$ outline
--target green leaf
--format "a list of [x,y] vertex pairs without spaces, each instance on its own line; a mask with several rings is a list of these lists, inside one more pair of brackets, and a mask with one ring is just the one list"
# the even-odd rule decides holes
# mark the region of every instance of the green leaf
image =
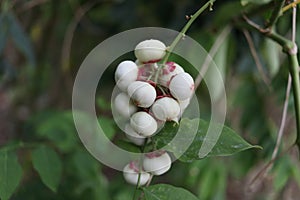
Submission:
[[272,78],[273,77],[278,73],[280,65],[280,55],[279,55],[281,51],[280,48],[280,46],[272,40],[267,38],[265,38],[263,43],[262,50],[262,54],[266,63],[266,65],[268,68],[270,74]]
[[[207,156],[209,157],[214,156],[228,156],[239,152],[245,150],[252,148],[262,148],[258,146],[252,145],[247,142],[234,131],[228,127],[216,124],[211,124],[201,119],[194,119],[192,120],[184,118],[180,121],[180,126],[174,123],[168,122],[159,134],[158,134],[153,138],[155,142],[157,148],[163,148],[171,152],[173,152],[176,157],[180,157],[179,159],[184,162],[190,162],[201,159]],[[207,135],[207,133],[209,126],[213,126],[210,128],[217,131],[221,130],[221,134],[217,140],[216,135],[212,134],[213,132]],[[200,150],[209,151],[208,155],[201,154]],[[176,134],[176,142],[171,142]],[[182,146],[190,144],[188,148],[186,149]],[[204,149],[212,146],[210,145],[214,145],[212,149]],[[192,133],[196,131],[196,134]]]
[[17,187],[21,179],[22,175],[22,169],[18,161],[17,155],[13,152],[5,150],[1,150],[0,153],[0,196],[1,200],[5,200],[9,199]]
[[197,191],[199,191],[199,193],[198,198],[202,200],[209,199],[227,199],[225,198],[226,188],[226,184],[228,171],[226,170],[226,166],[223,165],[224,160],[214,159],[207,159],[199,162],[199,163],[203,163],[204,161],[204,165],[199,167],[200,176],[196,177],[198,178],[197,184],[198,182],[198,187]]
[[100,162],[95,159],[87,150],[83,149],[77,149],[73,154],[70,159],[68,163],[68,168],[67,172],[72,178],[74,175],[79,182],[79,184],[76,184],[76,195],[81,195],[86,193],[90,196],[85,198],[89,199],[109,199],[108,191],[107,186],[108,188],[108,183],[104,175],[102,175]]
[[145,196],[145,200],[184,200],[199,200],[194,195],[185,189],[177,187],[171,186],[173,185],[161,184],[156,184],[158,185],[154,185],[147,187],[143,188],[143,189]]
[[199,198],[202,199],[209,199],[209,197],[213,197],[211,196],[217,192],[216,187],[211,187],[213,186],[217,186],[217,181],[218,181],[217,177],[218,177],[216,173],[216,169],[212,166],[211,166],[210,170],[206,170],[202,177],[201,178],[199,182],[200,182],[200,186],[199,190],[200,190]]
[[10,13],[7,15],[7,19],[9,24],[9,31],[13,41],[14,41],[15,44],[19,49],[26,57],[32,66],[35,66],[35,58],[32,46],[29,38],[26,34],[21,26],[12,13]]
[[253,4],[265,4],[270,2],[272,0],[241,0],[241,5],[245,6],[250,3]]
[[35,169],[39,174],[44,184],[48,187],[53,191],[56,192],[57,188],[59,184],[62,172],[62,163],[59,157],[56,152],[52,149],[46,146],[41,146],[33,151],[32,154],[32,159],[33,165]]
[[115,143],[117,146],[127,151],[133,152],[136,153],[140,153],[141,151],[139,147],[132,143],[128,141],[121,140],[117,140]]
[[295,165],[291,165],[292,176],[297,183],[297,184],[300,189],[300,169],[298,165],[294,164]]
[[276,191],[281,191],[286,185],[289,179],[289,178],[292,174],[291,166],[290,161],[288,157],[282,157],[276,165],[274,169],[274,178],[273,182],[274,188]]
[[72,116],[72,112],[71,112],[65,111],[67,112],[56,112],[48,114],[45,116],[38,116],[38,118],[36,126],[36,130],[38,137],[43,138],[49,139],[50,140],[63,152],[69,152],[73,151],[76,146],[77,146],[78,138],[76,130],[74,126],[74,124]]
[[115,123],[113,119],[106,117],[100,117],[99,116],[98,121],[103,131],[108,138],[111,139],[115,136],[116,130]]
[[96,105],[101,109],[105,111],[109,111],[111,110],[111,106],[110,102],[108,102],[105,98],[101,97],[97,97],[96,100]]
[[77,177],[83,180],[86,179],[95,179],[99,178],[97,177],[100,169],[100,166],[98,162],[95,158],[93,158],[89,152],[81,150],[78,150],[72,155],[71,160],[72,166],[72,170],[71,174],[74,174],[75,171],[76,178]]

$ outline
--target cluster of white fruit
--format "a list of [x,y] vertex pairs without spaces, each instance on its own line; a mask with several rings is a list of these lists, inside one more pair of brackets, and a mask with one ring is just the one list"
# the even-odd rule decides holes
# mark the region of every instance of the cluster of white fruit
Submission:
[[[121,62],[117,67],[115,74],[115,80],[118,87],[121,91],[114,100],[114,108],[118,114],[127,119],[127,123],[123,129],[128,139],[133,143],[140,146],[145,144],[146,138],[150,138],[159,131],[159,128],[163,126],[164,122],[172,120],[178,122],[184,110],[188,105],[194,90],[194,82],[192,77],[184,71],[182,67],[176,63],[172,62],[167,62],[164,64],[157,63],[166,55],[166,46],[159,40],[150,39],[140,42],[136,47],[134,52],[137,59],[135,62],[128,60]],[[138,162],[131,161],[123,170],[125,179],[128,183],[136,184],[138,180],[138,174],[141,173],[140,185],[146,184],[150,176],[149,172],[155,175],[161,175],[170,169],[171,163],[171,159],[167,152],[163,151],[158,151],[146,154],[143,164],[141,168]]]

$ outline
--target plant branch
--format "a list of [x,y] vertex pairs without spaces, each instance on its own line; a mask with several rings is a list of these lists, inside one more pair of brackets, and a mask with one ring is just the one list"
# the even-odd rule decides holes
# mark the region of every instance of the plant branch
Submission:
[[278,34],[277,34],[273,28],[263,28],[259,26],[259,25],[252,21],[245,15],[243,15],[243,18],[247,24],[255,30],[278,43],[278,44],[282,46],[284,52],[288,53],[289,54],[295,54],[296,49],[294,48],[297,48],[293,42]]
[[176,37],[172,43],[167,49],[167,52],[162,62],[162,65],[159,66],[156,72],[154,82],[157,83],[158,77],[161,70],[164,65],[165,65],[169,58],[171,53],[174,49],[181,39],[185,37],[185,34],[192,24],[203,11],[209,7],[211,11],[213,3],[217,0],[209,0],[208,2],[204,4],[201,8],[197,10],[197,12],[193,15],[187,17],[189,20],[185,25],[178,35]]
[[294,100],[295,113],[296,117],[297,138],[295,143],[298,147],[300,151],[300,90],[299,69],[299,65],[297,56],[298,50],[296,43],[276,33],[274,29],[270,28],[270,24],[269,23],[269,27],[265,29],[260,27],[260,26],[253,22],[244,15],[243,17],[247,24],[251,26],[253,29],[257,31],[281,45],[283,50],[287,55],[290,63],[289,65],[289,69],[292,79],[292,85]]
[[282,9],[284,5],[285,1],[286,0],[275,0],[275,3],[274,8],[268,23],[266,27],[269,28],[270,28],[276,23],[278,19],[281,15],[282,13]]
[[292,84],[294,100],[295,112],[296,117],[297,135],[296,144],[300,151],[300,89],[299,70],[299,65],[297,57],[297,54],[289,54],[289,58],[290,64],[289,66],[290,72],[292,79]]
[[211,8],[213,4],[216,0],[210,0],[200,8],[195,14],[190,16],[189,19],[189,20],[177,36],[174,40],[170,46],[167,50],[167,53],[165,57],[164,56],[163,64],[165,64],[168,60],[169,57],[171,53],[174,49],[175,47],[182,38],[184,38],[185,34],[192,24],[203,11],[209,7]]
[[270,83],[270,79],[267,76],[260,61],[259,57],[255,48],[254,43],[248,30],[242,29],[244,30],[242,30],[245,37],[249,46],[250,50],[251,53],[256,65],[259,72],[260,73],[265,84],[269,87]]
[[[140,187],[140,183],[142,168],[142,163],[144,158],[145,157],[141,156],[139,160],[139,170],[138,179],[135,189],[134,194],[132,200],[135,200],[136,199],[137,191],[138,191]],[[146,138],[144,142],[144,144],[141,148],[142,155],[144,153],[145,153],[145,148],[148,142],[148,138]]]
[[283,13],[288,10],[292,8],[295,8],[297,5],[298,4],[300,3],[300,0],[297,0],[293,2],[282,8],[282,13]]
[[294,146],[295,145],[292,145],[284,151],[280,153],[277,157],[273,158],[265,165],[263,167],[255,176],[250,182],[248,185],[247,192],[253,192],[254,188],[259,184],[265,179],[266,175],[269,171],[276,160],[277,159],[287,154]]
[[282,115],[281,122],[277,137],[276,145],[272,154],[272,160],[276,158],[278,153],[278,152],[281,142],[284,131],[285,126],[286,122],[287,113],[289,100],[291,88],[291,84],[292,80],[290,75],[289,74],[288,81],[286,91],[285,99],[284,104]]

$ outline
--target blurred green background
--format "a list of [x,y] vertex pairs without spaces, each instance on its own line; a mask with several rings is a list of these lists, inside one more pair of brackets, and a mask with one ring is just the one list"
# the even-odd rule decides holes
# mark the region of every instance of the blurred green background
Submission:
[[[12,163],[20,162],[21,170],[17,167],[14,179],[20,181],[12,195],[10,199],[84,199],[131,200],[134,188],[123,181],[122,173],[104,166],[90,155],[79,140],[73,123],[71,107],[72,86],[78,69],[87,54],[98,44],[110,36],[129,29],[148,26],[169,28],[179,31],[188,20],[184,16],[193,14],[206,1],[187,0],[141,1],[135,0],[96,1],[88,0],[1,0],[0,27],[0,141],[1,151],[6,151]],[[257,5],[250,5],[243,7],[239,1],[222,0],[215,3],[211,12],[205,11],[192,26],[187,34],[199,42],[208,52],[226,25],[231,31],[218,49],[215,60],[223,74],[226,90],[228,109],[226,123],[252,144],[259,144],[264,149],[246,151],[230,157],[209,158],[192,163],[174,163],[170,172],[154,179],[153,183],[168,183],[188,189],[201,199],[298,199],[300,192],[300,170],[297,152],[293,149],[283,154],[275,161],[273,169],[259,183],[249,183],[270,159],[274,148],[281,117],[288,75],[288,62],[278,45],[256,33],[250,33],[257,53],[269,82],[265,83],[257,68],[240,25],[236,22],[244,10]],[[96,107],[101,125],[103,125],[107,135],[113,140],[122,138],[119,131],[112,118],[110,103],[110,95],[114,83],[113,74],[116,66],[112,66],[104,80],[105,84],[96,98]],[[286,150],[293,142],[296,134],[294,121],[293,102],[290,97],[286,126],[280,151]],[[201,104],[201,115],[205,117],[210,115],[210,99],[203,83],[197,91]],[[287,11],[280,19],[277,26],[279,33],[289,38],[291,34],[291,11]],[[41,161],[46,157],[43,167],[49,169],[50,178],[42,180],[36,170]],[[260,24],[269,14],[268,8],[254,18]],[[5,193],[1,187],[1,177],[0,173],[0,193]],[[296,27],[300,29],[300,19]],[[0,156],[0,163],[5,159]]]

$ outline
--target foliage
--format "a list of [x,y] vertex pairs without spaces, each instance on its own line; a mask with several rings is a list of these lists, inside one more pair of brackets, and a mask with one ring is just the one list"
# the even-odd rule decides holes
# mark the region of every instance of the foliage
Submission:
[[[144,26],[168,27],[179,31],[187,22],[184,16],[192,14],[205,3],[197,1],[83,1],[79,0],[61,1],[25,1],[21,0],[13,1],[5,0],[0,2],[0,121],[0,200],[13,199],[106,199],[121,200],[132,199],[135,188],[126,184],[120,173],[103,165],[89,154],[80,141],[74,126],[71,103],[73,82],[77,71],[84,58],[92,48],[105,39],[127,29]],[[164,148],[181,158],[174,163],[170,172],[159,178],[154,178],[150,187],[143,187],[137,192],[145,199],[243,199],[250,193],[243,192],[252,187],[250,183],[264,165],[270,161],[276,142],[290,65],[279,44],[250,27],[243,19],[243,14],[248,14],[255,23],[262,24],[269,19],[278,0],[249,0],[233,1],[227,0],[214,2],[212,13],[208,9],[203,12],[186,33],[197,41],[209,52],[217,40],[224,35],[223,30],[230,27],[228,34],[217,49],[214,60],[220,68],[226,87],[228,110],[225,127],[213,126],[221,131],[221,136],[216,145],[208,155],[198,155],[207,130],[210,113],[210,97],[205,84],[201,83],[196,93],[200,101],[201,119],[182,119],[179,126],[170,122],[166,124],[160,135],[155,136],[150,147]],[[266,174],[267,178],[258,180],[262,182],[260,190],[254,189],[251,194],[252,199],[288,199],[290,190],[295,197],[300,193],[300,171],[299,160],[289,148],[296,139],[294,100],[290,98],[288,104],[288,112],[284,135],[279,150],[281,155],[274,161],[272,170]],[[103,127],[108,138],[122,148],[135,152],[141,151],[125,138],[113,120],[110,105],[110,99],[113,82],[113,75],[116,65],[112,64],[106,71],[98,87],[95,105],[99,122]],[[191,146],[183,154],[168,143],[174,138],[174,132],[178,129],[181,135],[180,142],[190,142],[188,126],[200,125]],[[276,23],[276,32],[289,39],[291,30],[291,8],[282,14]],[[243,30],[251,30],[250,35],[264,73],[269,81],[265,82],[245,38]],[[186,61],[170,55],[177,62],[186,63],[186,69],[196,78],[197,74]],[[211,76],[209,79],[217,89],[218,85]],[[300,19],[295,26],[300,29]],[[214,96],[219,97],[218,88]],[[299,44],[300,36],[295,40]]]
[[[170,122],[164,126],[163,130],[161,130],[160,134],[153,138],[155,144],[157,149],[163,148],[173,153],[175,157],[179,157],[179,160],[185,162],[191,162],[197,160],[202,159],[207,156],[209,157],[214,156],[228,156],[238,152],[252,148],[261,148],[258,146],[254,146],[249,144],[231,129],[225,126],[225,127],[215,124],[211,125],[211,124],[203,120],[195,119],[191,120],[184,118],[180,121],[180,126],[175,123]],[[209,126],[213,126],[212,131],[221,131],[220,136],[211,150],[207,155],[201,155],[200,152],[203,143],[208,142],[214,142],[214,136],[210,136],[213,134],[207,134]],[[186,130],[189,130],[197,126],[199,127],[195,135]],[[191,142],[187,150],[181,149],[180,146],[188,143]],[[177,133],[177,141],[172,143],[172,140]],[[174,131],[177,127],[179,131]]]

